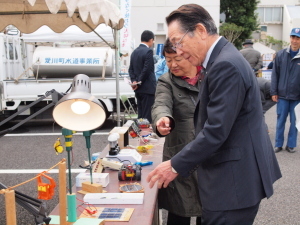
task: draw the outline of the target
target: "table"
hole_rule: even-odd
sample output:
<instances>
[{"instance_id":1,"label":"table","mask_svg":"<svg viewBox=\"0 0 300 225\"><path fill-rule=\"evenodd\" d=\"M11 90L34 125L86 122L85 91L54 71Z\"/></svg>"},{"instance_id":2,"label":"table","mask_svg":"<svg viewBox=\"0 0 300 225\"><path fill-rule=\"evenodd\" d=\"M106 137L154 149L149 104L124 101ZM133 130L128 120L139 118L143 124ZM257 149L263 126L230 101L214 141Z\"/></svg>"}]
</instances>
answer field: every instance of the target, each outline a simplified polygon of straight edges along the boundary
<instances>
[{"instance_id":1,"label":"table","mask_svg":"<svg viewBox=\"0 0 300 225\"><path fill-rule=\"evenodd\" d=\"M146 179L148 175L162 160L162 154L163 148L164 138L161 138L156 142L149 143L154 145L154 148L150 150L146 153L142 154L142 160L146 160L153 161L152 165L142 167L141 175L141 181L137 181L144 187L144 203L140 205L136 204L112 205L94 205L97 207L120 208L135 208L129 222L112 222L106 221L104 225L111 225L115 224L120 225L135 225L139 224L148 225L159 225L159 220L157 202L157 197L158 189L155 187L150 189ZM109 173L109 179L110 181L107 187L103 188L105 190L109 193L119 193L119 185L129 183L129 181L118 181L118 171L114 171L109 169L105 169L104 173ZM100 154L101 159L106 156L109 150L109 145L107 145ZM141 145L140 141L136 138L137 139L130 139L129 141L131 145L136 146ZM83 195L76 192L81 189L74 187L73 189L76 194L78 199L83 199ZM56 206L54 210L49 215L57 215L58 213L59 206ZM81 211L77 211L77 216L81 215ZM78 201L78 204L82 203Z\"/></svg>"}]
</instances>

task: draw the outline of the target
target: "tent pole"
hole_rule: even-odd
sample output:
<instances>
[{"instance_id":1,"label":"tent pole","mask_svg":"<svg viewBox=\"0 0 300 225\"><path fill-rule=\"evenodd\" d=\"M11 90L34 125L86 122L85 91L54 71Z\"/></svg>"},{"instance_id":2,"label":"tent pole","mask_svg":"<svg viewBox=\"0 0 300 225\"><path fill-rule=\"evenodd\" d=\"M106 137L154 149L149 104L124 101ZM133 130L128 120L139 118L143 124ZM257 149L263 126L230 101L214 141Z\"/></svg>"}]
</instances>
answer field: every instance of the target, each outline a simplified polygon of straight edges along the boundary
<instances>
[{"instance_id":1,"label":"tent pole","mask_svg":"<svg viewBox=\"0 0 300 225\"><path fill-rule=\"evenodd\" d=\"M120 99L119 82L120 65L119 62L119 30L115 29L114 28L115 33L114 31L115 54L115 60L116 78L116 97L117 115L117 125L119 128L120 124Z\"/></svg>"}]
</instances>

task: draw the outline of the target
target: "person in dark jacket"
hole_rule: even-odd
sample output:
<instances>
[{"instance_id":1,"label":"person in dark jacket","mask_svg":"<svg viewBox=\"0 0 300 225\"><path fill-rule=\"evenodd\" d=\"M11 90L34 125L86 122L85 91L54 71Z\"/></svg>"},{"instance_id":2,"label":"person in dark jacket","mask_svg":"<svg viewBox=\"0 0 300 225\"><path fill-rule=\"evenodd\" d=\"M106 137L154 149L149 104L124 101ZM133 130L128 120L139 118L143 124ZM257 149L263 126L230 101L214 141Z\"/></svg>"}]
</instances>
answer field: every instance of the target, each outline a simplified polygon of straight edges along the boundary
<instances>
[{"instance_id":1,"label":"person in dark jacket","mask_svg":"<svg viewBox=\"0 0 300 225\"><path fill-rule=\"evenodd\" d=\"M157 188L166 188L177 176L188 177L197 170L198 186L202 208L201 222L205 225L218 225L222 224L249 225L253 224L262 199L271 197L274 192L273 183L281 177L281 172L273 148L271 141L266 129L257 80L249 64L234 46L223 37L218 35L216 26L210 14L202 7L196 4L186 4L173 11L166 19L168 27L168 36L178 56L182 56L195 66L204 66L205 73L201 73L202 78L194 115L195 139L185 146L172 158L159 164L153 171L148 174L147 180L151 189L157 182ZM168 127L169 123L167 118L163 126Z\"/></svg>"},{"instance_id":2,"label":"person in dark jacket","mask_svg":"<svg viewBox=\"0 0 300 225\"><path fill-rule=\"evenodd\" d=\"M187 144L195 138L194 133L193 118L198 92L199 72L201 68L194 66L181 56L177 56L176 52L172 49L172 45L167 38L164 46L163 53L165 57L169 72L162 75L158 80L154 104L152 109L153 127L155 132L160 136L166 136L163 151L163 161L169 160L175 155ZM159 190L158 197L158 207L168 210L168 216L167 225L189 225L191 217L197 217L197 225L201 224L201 207L197 185L197 176L196 172L187 178L179 176L166 188ZM171 121L172 131L164 130L161 124L168 117Z\"/></svg>"},{"instance_id":3,"label":"person in dark jacket","mask_svg":"<svg viewBox=\"0 0 300 225\"><path fill-rule=\"evenodd\" d=\"M290 126L286 146L286 150L291 153L294 153L297 142L297 136L296 119L294 109L296 105L300 102L300 54L299 50L300 46L300 28L293 28L290 34L290 46L287 48L279 51L276 55L272 71L271 80L271 93L273 101L277 102L277 120L275 142L275 153L279 152L283 150L284 138L284 133L286 120L288 115L290 116Z\"/></svg>"},{"instance_id":4,"label":"person in dark jacket","mask_svg":"<svg viewBox=\"0 0 300 225\"><path fill-rule=\"evenodd\" d=\"M137 48L132 52L130 61L129 72L130 78L133 85L132 87L135 92L135 96L137 100L138 118L146 118L151 123L152 119L151 118L151 108L154 102L154 98L156 86L156 80L154 72L154 65L153 52L151 48L154 43L154 33L148 30L145 30L141 36L141 43L138 48Z\"/></svg>"},{"instance_id":5,"label":"person in dark jacket","mask_svg":"<svg viewBox=\"0 0 300 225\"><path fill-rule=\"evenodd\" d=\"M274 61L276 56L276 52L275 54L274 52L272 61L268 64L267 69L272 69L273 67Z\"/></svg>"}]
</instances>

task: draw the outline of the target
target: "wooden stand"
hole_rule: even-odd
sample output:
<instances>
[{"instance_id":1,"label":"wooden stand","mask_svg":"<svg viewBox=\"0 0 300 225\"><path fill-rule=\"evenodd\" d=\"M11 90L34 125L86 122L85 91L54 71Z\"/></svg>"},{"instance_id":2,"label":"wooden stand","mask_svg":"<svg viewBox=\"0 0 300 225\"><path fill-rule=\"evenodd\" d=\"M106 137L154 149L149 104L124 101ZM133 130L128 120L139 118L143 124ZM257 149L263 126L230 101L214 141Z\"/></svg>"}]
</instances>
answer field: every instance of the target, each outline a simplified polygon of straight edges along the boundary
<instances>
[{"instance_id":1,"label":"wooden stand","mask_svg":"<svg viewBox=\"0 0 300 225\"><path fill-rule=\"evenodd\" d=\"M52 224L69 225L74 223L72 222L67 222L67 196L66 189L67 191L66 179L66 163L64 162L60 162L59 165L59 205L60 203L59 212L59 219L58 216L53 216L55 217L53 221L51 219L50 225ZM16 204L15 191L13 190L0 190L1 195L2 194L4 193L5 198L6 216L6 221L7 225L17 225L16 214ZM76 197L75 200L75 204L73 205L76 205ZM102 187L101 185L101 189L102 191ZM76 209L75 207L75 211L76 213ZM76 218L74 222L76 222ZM54 221L57 220L56 222Z\"/></svg>"},{"instance_id":2,"label":"wooden stand","mask_svg":"<svg viewBox=\"0 0 300 225\"><path fill-rule=\"evenodd\" d=\"M5 197L6 215L6 221L8 225L17 225L16 221L16 211L15 196L15 192L14 190L10 190L10 191L5 192Z\"/></svg>"},{"instance_id":3,"label":"wooden stand","mask_svg":"<svg viewBox=\"0 0 300 225\"><path fill-rule=\"evenodd\" d=\"M59 208L60 214L60 225L67 225L67 203L66 194L67 196L66 189L66 163L64 162L59 164L59 198L60 210Z\"/></svg>"},{"instance_id":4,"label":"wooden stand","mask_svg":"<svg viewBox=\"0 0 300 225\"><path fill-rule=\"evenodd\" d=\"M102 193L103 191L102 185L98 184L92 184L89 182L83 182L82 185L82 190L78 191L78 192L82 194L91 193Z\"/></svg>"}]
</instances>

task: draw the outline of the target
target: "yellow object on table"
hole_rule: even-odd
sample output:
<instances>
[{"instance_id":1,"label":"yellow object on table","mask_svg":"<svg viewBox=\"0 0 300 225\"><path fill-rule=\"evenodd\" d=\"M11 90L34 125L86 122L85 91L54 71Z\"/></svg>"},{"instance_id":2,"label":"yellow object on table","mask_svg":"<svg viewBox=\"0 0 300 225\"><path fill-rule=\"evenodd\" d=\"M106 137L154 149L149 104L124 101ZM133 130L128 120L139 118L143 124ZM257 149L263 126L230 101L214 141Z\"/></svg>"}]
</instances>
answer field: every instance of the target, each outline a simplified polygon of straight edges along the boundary
<instances>
[{"instance_id":1,"label":"yellow object on table","mask_svg":"<svg viewBox=\"0 0 300 225\"><path fill-rule=\"evenodd\" d=\"M141 146L137 146L137 148L136 148L138 152L146 153L146 152L154 147L154 145L143 145Z\"/></svg>"}]
</instances>

